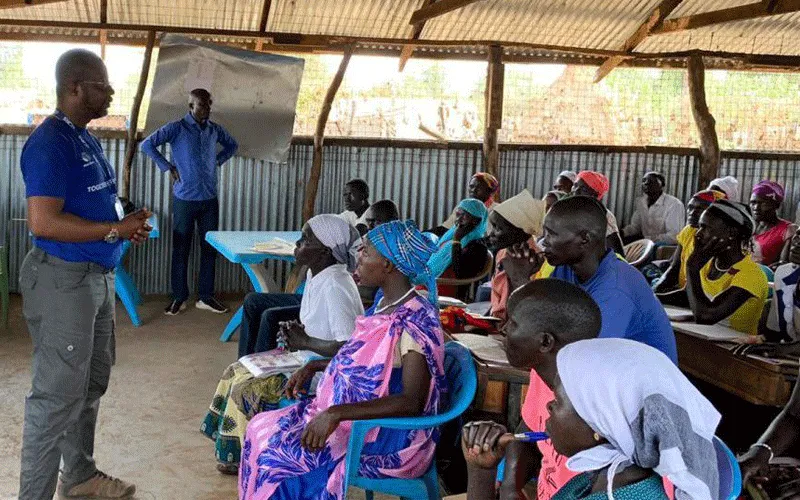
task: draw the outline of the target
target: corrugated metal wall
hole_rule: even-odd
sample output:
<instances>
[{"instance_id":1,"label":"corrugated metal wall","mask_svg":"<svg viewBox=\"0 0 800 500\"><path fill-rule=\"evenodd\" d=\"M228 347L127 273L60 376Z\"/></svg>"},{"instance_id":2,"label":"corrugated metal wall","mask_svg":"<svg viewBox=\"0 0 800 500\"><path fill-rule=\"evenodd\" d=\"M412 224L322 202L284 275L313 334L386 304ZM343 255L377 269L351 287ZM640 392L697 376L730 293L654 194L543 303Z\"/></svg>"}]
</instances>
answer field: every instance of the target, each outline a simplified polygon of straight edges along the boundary
<instances>
[{"instance_id":1,"label":"corrugated metal wall","mask_svg":"<svg viewBox=\"0 0 800 500\"><path fill-rule=\"evenodd\" d=\"M397 203L403 216L416 219L421 227L430 227L443 220L466 192L470 175L482 168L481 146L477 144L458 144L449 149L434 145L423 147L418 144L359 145L357 141L326 141L324 169L317 202L317 213L342 211L341 186L352 177L365 178L371 189L371 201L389 197ZM560 148L510 148L501 152L501 194L506 198L527 187L535 196L541 196L550 189L558 172L565 170L595 169L609 176L612 187L607 203L623 225L630 217L644 171L657 170L668 176L668 191L684 200L690 196L697 181L698 163L696 155L690 151L678 150L674 153L591 149L586 148L571 150ZM221 230L296 230L300 225L303 195L312 157L312 147L308 141L300 141L292 146L287 164L273 164L236 157L222 168L220 180ZM128 267L143 294L167 294L169 289L171 230L171 200L169 179L142 155L138 155L133 171L131 199L138 205L145 205L158 214L162 237L131 251ZM15 291L19 265L31 244L24 220L26 216L24 189L19 168L20 153L26 137L19 135L0 135L0 233L8 236L11 286ZM726 157L720 172L738 177L745 193L759 179L769 177L786 184L788 196L784 209L785 216L794 218L794 210L800 196L800 160L763 160ZM217 289L221 292L241 292L250 290L249 281L241 268L220 257L217 269ZM124 139L101 139L102 144L118 173L124 158ZM275 281L283 282L287 266L268 261ZM199 260L196 246L189 272L193 275Z\"/></svg>"}]
</instances>

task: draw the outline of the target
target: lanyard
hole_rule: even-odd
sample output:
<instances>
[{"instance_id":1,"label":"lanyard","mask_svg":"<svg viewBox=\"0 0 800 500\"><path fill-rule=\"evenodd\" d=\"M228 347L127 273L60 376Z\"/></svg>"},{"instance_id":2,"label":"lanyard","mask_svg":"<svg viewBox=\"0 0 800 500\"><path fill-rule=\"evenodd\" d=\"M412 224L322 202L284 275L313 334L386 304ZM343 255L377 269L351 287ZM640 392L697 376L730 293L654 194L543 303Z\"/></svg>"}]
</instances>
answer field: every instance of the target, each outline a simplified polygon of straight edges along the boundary
<instances>
[{"instance_id":1,"label":"lanyard","mask_svg":"<svg viewBox=\"0 0 800 500\"><path fill-rule=\"evenodd\" d=\"M106 176L106 180L115 180L115 177L108 162L102 152L94 142L90 143L84 138L82 134L66 115L62 114L64 113L57 109L53 115L53 117L62 121L68 125L78 138L84 148L90 152L93 159L98 165L101 165Z\"/></svg>"}]
</instances>

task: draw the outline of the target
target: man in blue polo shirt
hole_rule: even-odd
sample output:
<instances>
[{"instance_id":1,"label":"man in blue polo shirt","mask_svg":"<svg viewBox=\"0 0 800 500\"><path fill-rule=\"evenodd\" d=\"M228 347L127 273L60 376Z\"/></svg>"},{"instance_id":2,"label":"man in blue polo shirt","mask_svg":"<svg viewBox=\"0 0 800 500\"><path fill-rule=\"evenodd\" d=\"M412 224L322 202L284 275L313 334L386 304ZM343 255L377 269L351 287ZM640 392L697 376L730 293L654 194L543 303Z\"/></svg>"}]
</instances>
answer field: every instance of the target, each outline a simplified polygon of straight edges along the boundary
<instances>
[{"instance_id":1,"label":"man in blue polo shirt","mask_svg":"<svg viewBox=\"0 0 800 500\"><path fill-rule=\"evenodd\" d=\"M201 258L199 275L197 308L225 314L229 309L214 298L214 283L216 252L205 240L206 232L218 230L219 206L217 195L217 168L230 159L238 149L238 144L222 126L209 120L212 102L210 93L204 89L194 89L189 96L189 112L182 119L169 123L153 133L142 142L141 150L150 157L163 172L169 172L174 182L173 217L173 246L171 280L173 298L165 310L166 315L176 315L184 308L189 296L187 280L188 262L194 230L196 223L201 243ZM173 162L168 161L156 148L167 143L171 145ZM218 143L222 148L218 153Z\"/></svg>"},{"instance_id":2,"label":"man in blue polo shirt","mask_svg":"<svg viewBox=\"0 0 800 500\"><path fill-rule=\"evenodd\" d=\"M20 271L20 287L23 299L23 310L34 347L32 367L32 388L26 399L21 462L20 500L51 500L58 487L59 498L126 498L135 492L134 486L99 472L93 458L95 430L100 398L106 391L115 354L114 323L115 295L113 270L119 259L124 238L139 244L147 238L149 212L143 209L125 217L117 195L115 175L96 138L87 132L86 126L92 120L106 115L113 94L103 61L87 50L72 50L62 55L56 64L57 110L32 133L22 150L21 167L26 189L29 228L33 235L34 248L27 254ZM59 480L59 464L63 459L63 469Z\"/></svg>"},{"instance_id":3,"label":"man in blue polo shirt","mask_svg":"<svg viewBox=\"0 0 800 500\"><path fill-rule=\"evenodd\" d=\"M607 248L606 239L606 209L598 200L584 196L575 196L556 202L545 217L543 248L547 262L555 268L549 276L538 276L564 280L581 287L593 298L600 308L602 320L600 337L621 337L645 343L663 352L677 364L677 351L675 337L666 313L642 274ZM504 267L510 278L513 289L522 285L538 272L544 261L542 257L524 249L515 249L504 259Z\"/></svg>"}]
</instances>

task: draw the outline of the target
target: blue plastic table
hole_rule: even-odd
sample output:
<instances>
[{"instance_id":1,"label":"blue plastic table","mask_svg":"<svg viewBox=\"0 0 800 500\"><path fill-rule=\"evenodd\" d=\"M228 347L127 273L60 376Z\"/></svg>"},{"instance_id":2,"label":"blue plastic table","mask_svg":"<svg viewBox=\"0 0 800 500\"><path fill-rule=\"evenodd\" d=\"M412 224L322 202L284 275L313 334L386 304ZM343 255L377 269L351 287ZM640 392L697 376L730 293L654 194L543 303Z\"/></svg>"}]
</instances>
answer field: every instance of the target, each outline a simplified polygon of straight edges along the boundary
<instances>
[{"instance_id":1,"label":"blue plastic table","mask_svg":"<svg viewBox=\"0 0 800 500\"><path fill-rule=\"evenodd\" d=\"M142 303L142 298L131 276L123 266L124 259L131 246L131 242L127 240L123 242L122 253L116 270L115 285L116 292L123 304L134 326L138 327L142 324L137 311L137 306ZM149 238L154 239L159 237L159 231L157 218L154 214L147 222L153 227L149 234Z\"/></svg>"},{"instance_id":2,"label":"blue plastic table","mask_svg":"<svg viewBox=\"0 0 800 500\"><path fill-rule=\"evenodd\" d=\"M261 252L256 252L253 248L256 243L266 242L278 238L292 243L300 239L301 231L280 232L270 231L211 231L206 234L206 241L229 261L242 265L250 280L256 292L280 292L281 290L266 273L266 269L260 265L264 260L270 259L294 262L294 256L277 255ZM241 324L243 312L243 306L241 306L229 322L220 338L222 342L228 342Z\"/></svg>"}]
</instances>

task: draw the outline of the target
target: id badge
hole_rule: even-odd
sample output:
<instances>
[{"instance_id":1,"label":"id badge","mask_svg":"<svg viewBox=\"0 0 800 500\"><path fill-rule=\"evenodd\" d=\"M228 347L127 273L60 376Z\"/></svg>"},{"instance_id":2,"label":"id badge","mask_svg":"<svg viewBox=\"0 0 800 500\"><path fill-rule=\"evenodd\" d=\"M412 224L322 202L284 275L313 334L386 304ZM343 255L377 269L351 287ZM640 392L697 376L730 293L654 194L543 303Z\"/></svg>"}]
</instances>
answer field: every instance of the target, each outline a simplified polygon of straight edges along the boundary
<instances>
[{"instance_id":1,"label":"id badge","mask_svg":"<svg viewBox=\"0 0 800 500\"><path fill-rule=\"evenodd\" d=\"M123 206L119 198L116 198L115 203L115 209L118 216L118 220L122 220L125 217L124 210Z\"/></svg>"}]
</instances>

